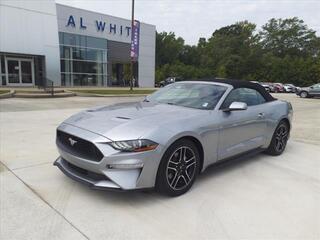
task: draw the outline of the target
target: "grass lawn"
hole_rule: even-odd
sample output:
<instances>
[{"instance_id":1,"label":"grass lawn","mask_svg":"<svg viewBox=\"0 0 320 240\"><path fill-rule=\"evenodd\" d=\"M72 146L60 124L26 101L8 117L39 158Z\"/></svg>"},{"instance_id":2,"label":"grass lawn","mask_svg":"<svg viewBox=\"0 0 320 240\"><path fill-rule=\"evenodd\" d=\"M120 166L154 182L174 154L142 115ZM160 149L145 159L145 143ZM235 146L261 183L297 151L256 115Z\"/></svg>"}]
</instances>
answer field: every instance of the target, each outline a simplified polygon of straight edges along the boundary
<instances>
[{"instance_id":1,"label":"grass lawn","mask_svg":"<svg viewBox=\"0 0 320 240\"><path fill-rule=\"evenodd\" d=\"M135 89L132 91L129 90L131 89L85 89L81 90L77 89L69 89L70 91L75 92L92 94L107 95L118 95L137 94L150 94L157 90L147 89Z\"/></svg>"},{"instance_id":2,"label":"grass lawn","mask_svg":"<svg viewBox=\"0 0 320 240\"><path fill-rule=\"evenodd\" d=\"M9 90L1 90L0 88L0 94L10 93L9 92L11 91Z\"/></svg>"}]
</instances>

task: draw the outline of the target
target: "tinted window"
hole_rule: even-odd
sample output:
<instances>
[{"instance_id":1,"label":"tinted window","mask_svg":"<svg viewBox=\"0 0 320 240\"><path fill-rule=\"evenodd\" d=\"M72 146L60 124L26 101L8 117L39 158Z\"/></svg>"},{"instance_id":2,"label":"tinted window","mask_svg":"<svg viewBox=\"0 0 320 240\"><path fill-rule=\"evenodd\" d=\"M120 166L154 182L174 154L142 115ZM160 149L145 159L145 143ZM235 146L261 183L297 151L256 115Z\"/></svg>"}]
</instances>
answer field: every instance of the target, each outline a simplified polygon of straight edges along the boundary
<instances>
[{"instance_id":1,"label":"tinted window","mask_svg":"<svg viewBox=\"0 0 320 240\"><path fill-rule=\"evenodd\" d=\"M253 89L245 88L239 88L232 90L222 105L221 109L228 108L232 102L243 102L247 104L248 106L252 106L260 104L267 102L266 101L262 95L257 91Z\"/></svg>"}]
</instances>

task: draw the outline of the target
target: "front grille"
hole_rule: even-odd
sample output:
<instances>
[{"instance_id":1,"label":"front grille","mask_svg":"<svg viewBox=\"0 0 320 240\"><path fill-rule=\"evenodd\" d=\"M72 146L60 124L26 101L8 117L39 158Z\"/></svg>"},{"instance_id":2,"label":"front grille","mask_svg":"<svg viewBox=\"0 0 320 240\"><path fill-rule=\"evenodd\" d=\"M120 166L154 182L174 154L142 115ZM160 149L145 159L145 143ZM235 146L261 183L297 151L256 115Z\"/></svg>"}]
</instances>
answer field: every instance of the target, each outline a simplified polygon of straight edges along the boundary
<instances>
[{"instance_id":1,"label":"front grille","mask_svg":"<svg viewBox=\"0 0 320 240\"><path fill-rule=\"evenodd\" d=\"M73 155L89 160L97 162L101 161L103 157L103 155L97 147L92 143L88 141L70 134L64 132L59 130L57 130L57 143L66 151L72 154ZM74 143L73 145L70 143Z\"/></svg>"}]
</instances>

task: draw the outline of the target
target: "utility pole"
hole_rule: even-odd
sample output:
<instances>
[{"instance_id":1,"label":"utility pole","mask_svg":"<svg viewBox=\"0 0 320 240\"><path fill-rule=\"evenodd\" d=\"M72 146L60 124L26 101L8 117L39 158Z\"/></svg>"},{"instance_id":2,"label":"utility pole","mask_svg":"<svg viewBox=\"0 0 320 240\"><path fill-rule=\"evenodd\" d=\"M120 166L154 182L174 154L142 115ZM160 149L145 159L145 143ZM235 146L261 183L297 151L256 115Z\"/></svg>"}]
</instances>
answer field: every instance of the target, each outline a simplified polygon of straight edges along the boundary
<instances>
[{"instance_id":1,"label":"utility pole","mask_svg":"<svg viewBox=\"0 0 320 240\"><path fill-rule=\"evenodd\" d=\"M131 57L131 72L130 87L130 91L134 90L133 89L133 85L134 71L134 59L131 55L130 57ZM132 8L131 25L131 43L132 45L132 41L134 32L133 33L134 29L134 0L132 0ZM130 56L131 54L131 53L130 51Z\"/></svg>"}]
</instances>

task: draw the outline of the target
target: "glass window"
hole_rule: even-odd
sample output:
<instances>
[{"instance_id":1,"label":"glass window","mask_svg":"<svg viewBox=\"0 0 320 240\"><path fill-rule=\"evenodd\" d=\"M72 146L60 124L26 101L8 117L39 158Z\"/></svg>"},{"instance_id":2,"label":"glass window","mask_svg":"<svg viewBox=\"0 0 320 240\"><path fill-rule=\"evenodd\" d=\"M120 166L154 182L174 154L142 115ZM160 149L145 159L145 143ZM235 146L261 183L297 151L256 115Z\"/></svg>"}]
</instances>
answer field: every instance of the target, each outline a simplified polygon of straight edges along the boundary
<instances>
[{"instance_id":1,"label":"glass window","mask_svg":"<svg viewBox=\"0 0 320 240\"><path fill-rule=\"evenodd\" d=\"M318 89L320 89L320 84L317 84L313 85L313 88Z\"/></svg>"},{"instance_id":2,"label":"glass window","mask_svg":"<svg viewBox=\"0 0 320 240\"><path fill-rule=\"evenodd\" d=\"M72 55L73 59L80 60L85 60L86 58L86 50L85 48L81 48L73 47L72 50Z\"/></svg>"},{"instance_id":3,"label":"glass window","mask_svg":"<svg viewBox=\"0 0 320 240\"><path fill-rule=\"evenodd\" d=\"M183 83L174 83L167 86L148 96L147 100L156 102L182 106L187 107L201 109L213 109L216 105L226 90L227 88L223 86L211 84L205 84Z\"/></svg>"},{"instance_id":4,"label":"glass window","mask_svg":"<svg viewBox=\"0 0 320 240\"><path fill-rule=\"evenodd\" d=\"M61 73L62 85L66 86L99 85L104 85L106 77L107 51L107 40L98 38L91 37L59 32L60 50L60 55Z\"/></svg>"},{"instance_id":5,"label":"glass window","mask_svg":"<svg viewBox=\"0 0 320 240\"><path fill-rule=\"evenodd\" d=\"M87 37L87 47L90 48L94 48L107 49L107 41L108 40L99 38L91 37Z\"/></svg>"},{"instance_id":6,"label":"glass window","mask_svg":"<svg viewBox=\"0 0 320 240\"><path fill-rule=\"evenodd\" d=\"M61 82L62 86L72 86L71 75L70 73L62 73L61 76Z\"/></svg>"},{"instance_id":7,"label":"glass window","mask_svg":"<svg viewBox=\"0 0 320 240\"><path fill-rule=\"evenodd\" d=\"M102 63L91 62L79 61L73 61L73 72L78 73L87 73L100 74L104 74L104 64Z\"/></svg>"},{"instance_id":8,"label":"glass window","mask_svg":"<svg viewBox=\"0 0 320 240\"><path fill-rule=\"evenodd\" d=\"M239 88L232 90L230 94L229 94L224 102L221 107L221 109L228 108L232 102L243 102L247 104L248 106L252 106L260 104L267 102L266 101L262 95L257 91L253 89L245 88Z\"/></svg>"},{"instance_id":9,"label":"glass window","mask_svg":"<svg viewBox=\"0 0 320 240\"><path fill-rule=\"evenodd\" d=\"M103 51L101 50L91 49L87 49L87 60L89 60L101 62L104 60L103 57Z\"/></svg>"},{"instance_id":10,"label":"glass window","mask_svg":"<svg viewBox=\"0 0 320 240\"><path fill-rule=\"evenodd\" d=\"M64 43L64 38L63 40L64 36L64 33L63 32L59 32L59 43L62 44Z\"/></svg>"},{"instance_id":11,"label":"glass window","mask_svg":"<svg viewBox=\"0 0 320 240\"><path fill-rule=\"evenodd\" d=\"M60 46L60 58L69 59L71 58L71 47L64 46Z\"/></svg>"},{"instance_id":12,"label":"glass window","mask_svg":"<svg viewBox=\"0 0 320 240\"><path fill-rule=\"evenodd\" d=\"M76 86L99 86L103 85L103 81L105 77L104 75L85 74L84 74L73 74L73 85Z\"/></svg>"},{"instance_id":13,"label":"glass window","mask_svg":"<svg viewBox=\"0 0 320 240\"><path fill-rule=\"evenodd\" d=\"M62 60L60 61L61 65L61 72L69 72L73 71L71 69L71 61L69 60Z\"/></svg>"},{"instance_id":14,"label":"glass window","mask_svg":"<svg viewBox=\"0 0 320 240\"><path fill-rule=\"evenodd\" d=\"M82 75L80 74L74 74L72 75L73 79L73 85L76 86L82 86L82 81L83 83L82 79Z\"/></svg>"},{"instance_id":15,"label":"glass window","mask_svg":"<svg viewBox=\"0 0 320 240\"><path fill-rule=\"evenodd\" d=\"M74 35L66 33L64 33L63 36L63 44L66 45L75 45L76 43Z\"/></svg>"}]
</instances>

